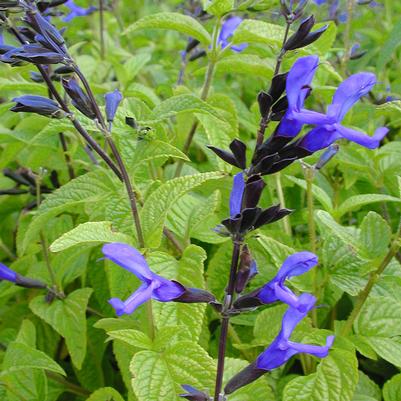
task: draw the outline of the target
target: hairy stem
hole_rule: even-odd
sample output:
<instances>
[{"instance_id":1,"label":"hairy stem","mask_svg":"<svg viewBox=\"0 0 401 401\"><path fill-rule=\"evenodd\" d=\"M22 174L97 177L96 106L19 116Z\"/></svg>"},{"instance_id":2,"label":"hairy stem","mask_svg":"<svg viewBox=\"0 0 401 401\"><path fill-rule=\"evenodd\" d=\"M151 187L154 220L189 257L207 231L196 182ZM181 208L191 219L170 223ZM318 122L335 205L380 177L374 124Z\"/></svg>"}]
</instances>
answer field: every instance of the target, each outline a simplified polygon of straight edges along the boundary
<instances>
[{"instance_id":1,"label":"hairy stem","mask_svg":"<svg viewBox=\"0 0 401 401\"><path fill-rule=\"evenodd\" d=\"M344 336L348 335L351 331L354 323L362 309L373 287L380 277L393 258L399 250L401 245L399 240L401 235L401 220L400 222L396 237L393 241L388 252L376 270L371 273L368 282L365 287L358 296L354 307L345 324L342 329L341 334Z\"/></svg>"},{"instance_id":2,"label":"hairy stem","mask_svg":"<svg viewBox=\"0 0 401 401\"><path fill-rule=\"evenodd\" d=\"M226 312L230 309L232 305L238 264L241 247L241 241L234 241L230 271L230 275L225 297L222 316L222 321L218 354L218 361L216 379L214 401L220 401L221 399L222 384L224 371L226 349L227 343L227 339L229 328L229 316Z\"/></svg>"}]
</instances>

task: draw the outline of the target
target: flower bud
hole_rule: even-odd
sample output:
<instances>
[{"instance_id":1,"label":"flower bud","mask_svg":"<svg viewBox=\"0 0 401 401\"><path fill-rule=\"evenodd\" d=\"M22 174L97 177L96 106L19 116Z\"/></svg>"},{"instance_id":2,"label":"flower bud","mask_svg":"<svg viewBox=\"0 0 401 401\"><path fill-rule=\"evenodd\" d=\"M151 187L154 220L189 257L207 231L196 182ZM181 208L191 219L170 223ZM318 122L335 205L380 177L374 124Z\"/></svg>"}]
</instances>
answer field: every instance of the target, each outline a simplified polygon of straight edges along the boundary
<instances>
[{"instance_id":1,"label":"flower bud","mask_svg":"<svg viewBox=\"0 0 401 401\"><path fill-rule=\"evenodd\" d=\"M224 389L224 394L231 394L238 389L254 381L266 373L266 371L257 367L257 362L255 361L249 365L232 378L230 380L227 384Z\"/></svg>"},{"instance_id":2,"label":"flower bud","mask_svg":"<svg viewBox=\"0 0 401 401\"><path fill-rule=\"evenodd\" d=\"M41 96L31 95L26 95L19 97L12 99L17 104L9 110L16 112L31 112L39 114L45 116L53 118L64 118L66 114L58 105L55 101Z\"/></svg>"},{"instance_id":3,"label":"flower bud","mask_svg":"<svg viewBox=\"0 0 401 401\"><path fill-rule=\"evenodd\" d=\"M189 385L182 385L181 387L187 392L184 394L180 394L179 397L181 397L191 401L209 401L210 399L206 393L200 391Z\"/></svg>"},{"instance_id":4,"label":"flower bud","mask_svg":"<svg viewBox=\"0 0 401 401\"><path fill-rule=\"evenodd\" d=\"M118 89L116 89L112 92L108 93L105 96L106 108L106 115L108 123L113 121L119 105L123 98L122 94L121 93Z\"/></svg>"},{"instance_id":5,"label":"flower bud","mask_svg":"<svg viewBox=\"0 0 401 401\"><path fill-rule=\"evenodd\" d=\"M89 98L83 91L80 87L75 79L72 78L68 80L66 79L62 79L62 84L67 93L70 97L72 103L79 111L92 120L96 118L96 114L92 106L92 104Z\"/></svg>"},{"instance_id":6,"label":"flower bud","mask_svg":"<svg viewBox=\"0 0 401 401\"><path fill-rule=\"evenodd\" d=\"M339 145L335 144L331 144L325 151L321 156L315 166L315 169L319 170L325 166L338 152L339 150Z\"/></svg>"},{"instance_id":7,"label":"flower bud","mask_svg":"<svg viewBox=\"0 0 401 401\"><path fill-rule=\"evenodd\" d=\"M256 261L252 258L251 254L247 245L245 245L242 249L240 257L240 262L237 277L235 290L239 295L243 291L252 278L258 273Z\"/></svg>"}]
</instances>

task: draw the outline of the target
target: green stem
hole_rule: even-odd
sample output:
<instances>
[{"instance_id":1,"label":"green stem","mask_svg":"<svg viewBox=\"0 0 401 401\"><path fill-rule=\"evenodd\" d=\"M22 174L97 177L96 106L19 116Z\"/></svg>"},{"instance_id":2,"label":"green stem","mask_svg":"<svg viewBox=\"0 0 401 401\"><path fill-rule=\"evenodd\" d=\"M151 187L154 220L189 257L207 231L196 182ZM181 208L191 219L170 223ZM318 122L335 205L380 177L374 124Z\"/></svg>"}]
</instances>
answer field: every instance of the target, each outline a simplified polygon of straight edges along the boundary
<instances>
[{"instance_id":1,"label":"green stem","mask_svg":"<svg viewBox=\"0 0 401 401\"><path fill-rule=\"evenodd\" d=\"M355 305L344 326L341 332L341 335L345 336L351 332L354 323L362 309L373 287L380 277L393 258L397 253L400 248L400 243L399 239L401 235L401 222L400 222L396 237L393 241L388 252L376 270L370 274L368 282L365 287L360 293L357 298Z\"/></svg>"},{"instance_id":2,"label":"green stem","mask_svg":"<svg viewBox=\"0 0 401 401\"><path fill-rule=\"evenodd\" d=\"M4 250L3 251L11 260L15 261L17 258L15 254L6 246L2 240L0 240L0 249Z\"/></svg>"},{"instance_id":3,"label":"green stem","mask_svg":"<svg viewBox=\"0 0 401 401\"><path fill-rule=\"evenodd\" d=\"M53 372L47 371L46 372L46 376L50 379L64 386L65 390L73 394L87 398L91 393L91 392L78 385L75 384L68 381L61 376Z\"/></svg>"},{"instance_id":4,"label":"green stem","mask_svg":"<svg viewBox=\"0 0 401 401\"><path fill-rule=\"evenodd\" d=\"M280 172L279 172L275 174L275 176L276 186L278 198L279 198L280 206L285 209L285 198L282 186L281 177L281 176ZM282 220L284 231L288 236L292 235L291 225L290 223L289 216L285 216Z\"/></svg>"},{"instance_id":5,"label":"green stem","mask_svg":"<svg viewBox=\"0 0 401 401\"><path fill-rule=\"evenodd\" d=\"M100 40L100 55L102 60L104 60L105 56L105 47L104 28L104 5L103 0L99 0L99 20Z\"/></svg>"},{"instance_id":6,"label":"green stem","mask_svg":"<svg viewBox=\"0 0 401 401\"><path fill-rule=\"evenodd\" d=\"M354 1L356 0L347 0L347 18L344 36L344 54L342 60L343 71L345 72L346 70L346 65L348 60L349 60L351 45L351 29L353 17L354 5Z\"/></svg>"}]
</instances>

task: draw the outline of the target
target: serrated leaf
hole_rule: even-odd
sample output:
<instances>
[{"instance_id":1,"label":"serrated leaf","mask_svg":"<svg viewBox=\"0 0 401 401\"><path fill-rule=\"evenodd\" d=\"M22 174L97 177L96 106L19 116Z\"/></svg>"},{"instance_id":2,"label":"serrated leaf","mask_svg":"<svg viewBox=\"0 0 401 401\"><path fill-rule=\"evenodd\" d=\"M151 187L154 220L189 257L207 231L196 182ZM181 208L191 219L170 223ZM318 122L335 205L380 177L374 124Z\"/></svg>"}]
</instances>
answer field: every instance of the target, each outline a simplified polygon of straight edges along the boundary
<instances>
[{"instance_id":1,"label":"serrated leaf","mask_svg":"<svg viewBox=\"0 0 401 401\"><path fill-rule=\"evenodd\" d=\"M378 385L374 382L365 374L361 371L359 371L359 379L352 401L381 401L381 391Z\"/></svg>"},{"instance_id":2,"label":"serrated leaf","mask_svg":"<svg viewBox=\"0 0 401 401\"><path fill-rule=\"evenodd\" d=\"M401 199L389 195L379 194L364 194L352 196L347 199L341 204L339 208L334 211L334 215L338 218L349 212L359 208L368 204L380 202L397 202L397 203L401 202Z\"/></svg>"},{"instance_id":3,"label":"serrated leaf","mask_svg":"<svg viewBox=\"0 0 401 401\"><path fill-rule=\"evenodd\" d=\"M263 59L256 55L244 54L239 53L237 54L230 55L219 60L216 65L216 72L225 74L230 73L238 74L253 75L261 78L262 79L271 79L273 75L273 68L271 61L268 59Z\"/></svg>"},{"instance_id":4,"label":"serrated leaf","mask_svg":"<svg viewBox=\"0 0 401 401\"><path fill-rule=\"evenodd\" d=\"M139 401L176 401L178 395L182 392L181 383L188 384L200 389L204 389L213 388L214 382L215 364L212 358L196 343L186 341L174 344L166 349L161 354L151 351L143 351L136 354L131 363L131 371L134 377L132 382L134 391Z\"/></svg>"},{"instance_id":5,"label":"serrated leaf","mask_svg":"<svg viewBox=\"0 0 401 401\"><path fill-rule=\"evenodd\" d=\"M124 33L127 34L140 30L147 29L168 29L178 31L194 38L207 45L211 43L211 38L209 34L198 21L191 17L177 13L167 12L163 13L158 13L146 16L129 26Z\"/></svg>"},{"instance_id":6,"label":"serrated leaf","mask_svg":"<svg viewBox=\"0 0 401 401\"><path fill-rule=\"evenodd\" d=\"M127 329L125 330L119 330L111 331L107 332L109 338L115 340L119 340L140 349L148 349L146 350L152 349L152 340L144 333L137 330L131 329Z\"/></svg>"},{"instance_id":7,"label":"serrated leaf","mask_svg":"<svg viewBox=\"0 0 401 401\"><path fill-rule=\"evenodd\" d=\"M64 337L73 363L76 368L80 369L85 358L87 341L86 334L86 309L89 298L93 290L89 288L77 289L62 300L58 299L54 300L51 304L47 303L43 295L38 296L31 301L29 305L32 311L55 329L60 335Z\"/></svg>"},{"instance_id":8,"label":"serrated leaf","mask_svg":"<svg viewBox=\"0 0 401 401\"><path fill-rule=\"evenodd\" d=\"M222 16L230 11L234 8L234 0L202 0L203 5L203 9L206 11L210 14L218 16Z\"/></svg>"},{"instance_id":9,"label":"serrated leaf","mask_svg":"<svg viewBox=\"0 0 401 401\"><path fill-rule=\"evenodd\" d=\"M123 397L113 388L109 387L105 387L97 390L93 393L90 396L86 401L124 401Z\"/></svg>"},{"instance_id":10,"label":"serrated leaf","mask_svg":"<svg viewBox=\"0 0 401 401\"><path fill-rule=\"evenodd\" d=\"M332 350L329 355L318 365L316 373L303 377L296 378L288 383L284 390L283 401L350 401L354 393L358 380L357 360L354 353L342 350Z\"/></svg>"},{"instance_id":11,"label":"serrated leaf","mask_svg":"<svg viewBox=\"0 0 401 401\"><path fill-rule=\"evenodd\" d=\"M213 116L220 120L224 124L225 122L222 117L222 114L215 108L196 96L191 94L184 94L171 97L162 102L153 109L153 117L151 120L139 121L140 124L145 126L154 124L155 122L159 122L170 118L182 113L199 113Z\"/></svg>"},{"instance_id":12,"label":"serrated leaf","mask_svg":"<svg viewBox=\"0 0 401 401\"><path fill-rule=\"evenodd\" d=\"M13 366L8 366L0 372L0 377L6 376L10 374L21 370L30 369L35 369L46 370L54 372L65 376L66 374L64 370L54 361L47 355L43 352L35 349L25 344L18 342L12 342L7 348L7 352L11 353L16 361L19 363Z\"/></svg>"},{"instance_id":13,"label":"serrated leaf","mask_svg":"<svg viewBox=\"0 0 401 401\"><path fill-rule=\"evenodd\" d=\"M390 380L385 383L383 389L383 393L384 401L397 401L401 399L401 374L396 374L398 375L393 376Z\"/></svg>"},{"instance_id":14,"label":"serrated leaf","mask_svg":"<svg viewBox=\"0 0 401 401\"><path fill-rule=\"evenodd\" d=\"M19 92L19 91L37 95L47 96L47 91L44 85L40 83L36 83L31 81L27 81L23 79L19 78L18 80L10 79L10 75L6 78L0 78L0 89L3 93L6 92Z\"/></svg>"},{"instance_id":15,"label":"serrated leaf","mask_svg":"<svg viewBox=\"0 0 401 401\"><path fill-rule=\"evenodd\" d=\"M186 193L194 189L204 183L210 180L214 180L222 178L223 174L219 172L212 172L186 176L173 179L160 186L148 197L141 212L141 219L145 242L148 247L158 247L160 243L164 224L168 212L172 205Z\"/></svg>"},{"instance_id":16,"label":"serrated leaf","mask_svg":"<svg viewBox=\"0 0 401 401\"><path fill-rule=\"evenodd\" d=\"M240 24L234 33L233 38L233 44L250 43L259 43L273 45L271 44L281 45L284 35L285 30L283 26L273 24L258 20L246 19Z\"/></svg>"},{"instance_id":17,"label":"serrated leaf","mask_svg":"<svg viewBox=\"0 0 401 401\"><path fill-rule=\"evenodd\" d=\"M391 239L391 229L386 221L381 216L374 212L369 212L362 222L359 240L362 246L364 253L370 258L376 258L382 256L387 252Z\"/></svg>"},{"instance_id":18,"label":"serrated leaf","mask_svg":"<svg viewBox=\"0 0 401 401\"><path fill-rule=\"evenodd\" d=\"M35 240L38 234L48 220L64 211L76 209L79 206L100 200L110 194L113 188L113 181L108 174L100 170L98 170L79 177L71 181L46 197L26 230L20 253L24 253L31 242Z\"/></svg>"},{"instance_id":19,"label":"serrated leaf","mask_svg":"<svg viewBox=\"0 0 401 401\"><path fill-rule=\"evenodd\" d=\"M169 255L160 253L153 253L148 259L149 264L154 272L162 275L167 278L176 280L186 286L196 288L204 288L204 284L203 273L204 269L203 264L206 258L206 252L201 248L195 245L191 245L184 250L179 262ZM168 302L153 302L153 308L155 317L155 321L158 329L174 326L179 327L184 326L188 333L190 339L194 340L198 340L202 330L202 322L206 308L206 304L199 303L191 304Z\"/></svg>"},{"instance_id":20,"label":"serrated leaf","mask_svg":"<svg viewBox=\"0 0 401 401\"><path fill-rule=\"evenodd\" d=\"M102 243L107 243L120 242L129 243L131 242L131 238L125 234L113 231L111 222L104 221L102 222L89 222L81 224L73 229L64 234L50 245L50 252L59 252L77 245L86 246L93 246Z\"/></svg>"}]
</instances>

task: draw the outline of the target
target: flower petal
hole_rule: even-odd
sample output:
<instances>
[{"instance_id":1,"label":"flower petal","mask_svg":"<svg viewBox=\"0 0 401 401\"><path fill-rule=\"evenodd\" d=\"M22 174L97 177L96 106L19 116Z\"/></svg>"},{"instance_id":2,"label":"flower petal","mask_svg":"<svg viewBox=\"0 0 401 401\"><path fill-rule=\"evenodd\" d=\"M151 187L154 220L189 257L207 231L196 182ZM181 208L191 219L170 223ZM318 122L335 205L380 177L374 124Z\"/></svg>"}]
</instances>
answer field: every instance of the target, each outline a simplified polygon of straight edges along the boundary
<instances>
[{"instance_id":1,"label":"flower petal","mask_svg":"<svg viewBox=\"0 0 401 401\"><path fill-rule=\"evenodd\" d=\"M242 171L234 176L232 190L230 196L230 216L233 217L240 213L241 213L243 195L245 188L245 184L244 177Z\"/></svg>"},{"instance_id":2,"label":"flower petal","mask_svg":"<svg viewBox=\"0 0 401 401\"><path fill-rule=\"evenodd\" d=\"M144 281L153 279L153 274L150 269L145 259L141 253L133 247L126 244L120 243L111 243L103 246L102 251L105 257L127 270L131 272L137 276L140 280Z\"/></svg>"},{"instance_id":3,"label":"flower petal","mask_svg":"<svg viewBox=\"0 0 401 401\"><path fill-rule=\"evenodd\" d=\"M349 128L347 128L337 123L336 127L339 134L343 137L349 140L367 148L372 149L377 148L380 144L381 140L385 137L389 130L385 127L381 127L376 130L373 136L370 136L362 132Z\"/></svg>"},{"instance_id":4,"label":"flower petal","mask_svg":"<svg viewBox=\"0 0 401 401\"><path fill-rule=\"evenodd\" d=\"M311 345L307 344L296 343L289 341L288 342L289 346L298 353L306 353L322 358L327 356L330 349L334 341L335 336L328 336L326 340L326 345L324 346Z\"/></svg>"},{"instance_id":5,"label":"flower petal","mask_svg":"<svg viewBox=\"0 0 401 401\"><path fill-rule=\"evenodd\" d=\"M281 282L292 277L301 275L301 274L305 273L318 264L318 259L316 255L310 252L304 251L303 252L299 252L289 256L284 262L279 270L278 274L276 275L276 279Z\"/></svg>"},{"instance_id":6,"label":"flower petal","mask_svg":"<svg viewBox=\"0 0 401 401\"><path fill-rule=\"evenodd\" d=\"M124 314L130 314L134 312L139 306L150 299L153 291L153 285L143 284L124 302L117 298L113 298L108 301L115 310L117 315L120 316Z\"/></svg>"},{"instance_id":7,"label":"flower petal","mask_svg":"<svg viewBox=\"0 0 401 401\"><path fill-rule=\"evenodd\" d=\"M157 300L161 302L166 302L171 301L179 297L185 293L185 287L178 283L173 281L168 280L162 277L155 275L154 280L155 287L152 293L152 298Z\"/></svg>"},{"instance_id":8,"label":"flower petal","mask_svg":"<svg viewBox=\"0 0 401 401\"><path fill-rule=\"evenodd\" d=\"M373 73L364 72L352 75L341 83L335 93L333 98L332 105L340 105L337 117L338 122L342 121L345 115L348 111L360 98L368 93L373 87L376 83L376 77Z\"/></svg>"},{"instance_id":9,"label":"flower petal","mask_svg":"<svg viewBox=\"0 0 401 401\"><path fill-rule=\"evenodd\" d=\"M0 280L6 280L11 282L15 282L17 278L17 273L12 270L5 265L1 263L0 264Z\"/></svg>"},{"instance_id":10,"label":"flower petal","mask_svg":"<svg viewBox=\"0 0 401 401\"><path fill-rule=\"evenodd\" d=\"M321 126L315 128L306 134L299 142L298 147L305 149L310 152L315 152L319 150L327 147L337 140L341 138L340 133L334 129L330 129L326 126Z\"/></svg>"}]
</instances>

